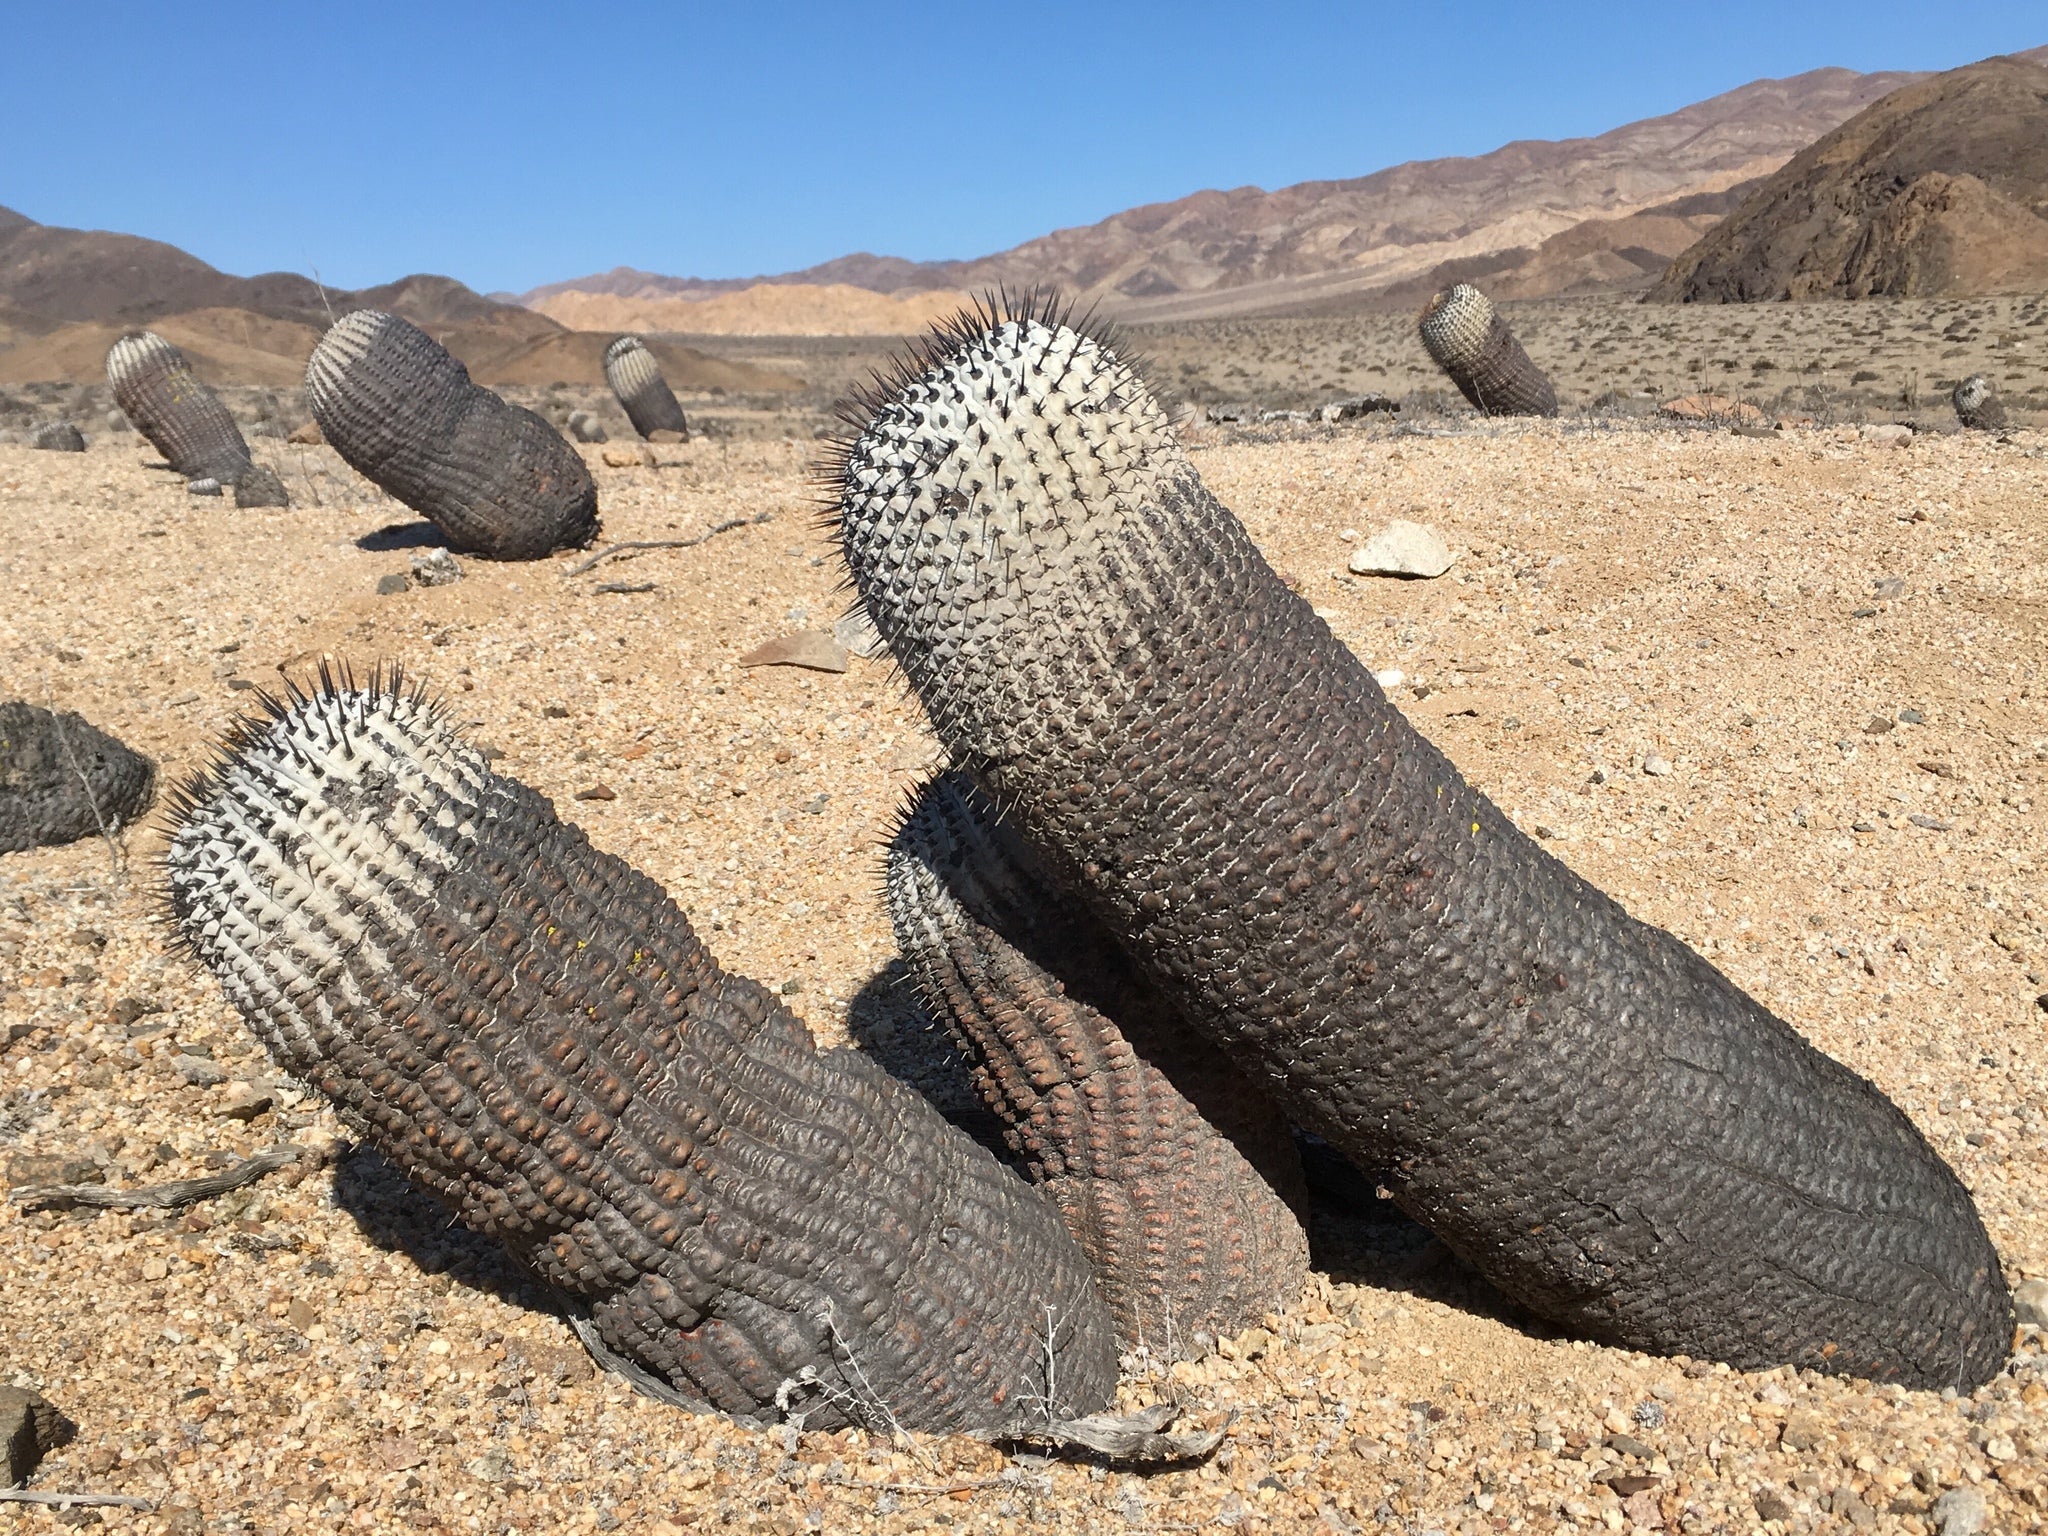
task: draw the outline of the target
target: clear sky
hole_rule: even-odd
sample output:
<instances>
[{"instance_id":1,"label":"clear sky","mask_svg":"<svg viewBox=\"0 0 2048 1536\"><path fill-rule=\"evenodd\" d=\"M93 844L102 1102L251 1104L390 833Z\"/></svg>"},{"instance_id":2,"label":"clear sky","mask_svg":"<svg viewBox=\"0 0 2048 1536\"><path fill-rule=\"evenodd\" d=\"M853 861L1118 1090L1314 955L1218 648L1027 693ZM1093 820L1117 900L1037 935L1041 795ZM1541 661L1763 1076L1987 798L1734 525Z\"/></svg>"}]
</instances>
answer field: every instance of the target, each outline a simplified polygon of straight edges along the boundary
<instances>
[{"instance_id":1,"label":"clear sky","mask_svg":"<svg viewBox=\"0 0 2048 1536\"><path fill-rule=\"evenodd\" d=\"M15 0L0 5L0 202L46 223L114 229L168 240L231 272L316 269L329 284L361 287L414 271L445 271L481 290L518 289L623 264L678 275L739 276L788 270L861 249L922 259L984 255L1052 229L1201 189L1356 176L1405 160L1484 152L1512 139L1589 135L1765 77L1822 67L1939 69L2048 43L2048 3L1911 0L1516 5L1474 0L1455 6L1251 3L827 4L503 4L97 3Z\"/></svg>"}]
</instances>

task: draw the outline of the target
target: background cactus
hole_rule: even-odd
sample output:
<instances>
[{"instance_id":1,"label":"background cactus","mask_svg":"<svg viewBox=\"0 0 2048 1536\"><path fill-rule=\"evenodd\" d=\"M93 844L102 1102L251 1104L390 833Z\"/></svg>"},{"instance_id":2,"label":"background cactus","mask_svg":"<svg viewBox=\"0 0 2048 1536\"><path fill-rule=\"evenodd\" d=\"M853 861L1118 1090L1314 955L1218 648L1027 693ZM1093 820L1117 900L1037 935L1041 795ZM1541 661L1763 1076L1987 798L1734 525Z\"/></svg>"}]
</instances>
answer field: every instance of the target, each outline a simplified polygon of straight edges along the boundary
<instances>
[{"instance_id":1,"label":"background cactus","mask_svg":"<svg viewBox=\"0 0 2048 1536\"><path fill-rule=\"evenodd\" d=\"M2005 429L2007 422L2006 411L1988 379L1981 375L1971 375L1958 383L1952 392L1952 403L1961 424L1967 429L1996 431Z\"/></svg>"},{"instance_id":2,"label":"background cactus","mask_svg":"<svg viewBox=\"0 0 2048 1536\"><path fill-rule=\"evenodd\" d=\"M181 791L166 866L177 929L282 1066L324 1092L388 1159L547 1280L585 1302L606 1345L697 1400L744 1416L951 1430L990 1427L1102 1407L1116 1379L1114 1332L1081 1254L1046 1200L856 1051L824 1051L763 987L720 970L662 889L558 819L542 795L498 775L417 696L390 682L295 697L239 728L217 768Z\"/></svg>"},{"instance_id":3,"label":"background cactus","mask_svg":"<svg viewBox=\"0 0 2048 1536\"><path fill-rule=\"evenodd\" d=\"M2010 1348L2013 1312L1998 1260L1966 1190L1903 1114L1862 1078L1817 1051L1674 936L1638 921L1524 836L1389 704L1366 669L1265 562L1242 526L1205 488L1141 378L1108 347L1042 310L971 317L936 335L878 390L836 469L839 535L860 596L944 739L1036 847L1046 848L1145 975L1304 1125L1380 1175L1398 1201L1509 1295L1568 1328L1625 1347L1967 1389L1996 1373Z\"/></svg>"},{"instance_id":4,"label":"background cactus","mask_svg":"<svg viewBox=\"0 0 2048 1536\"><path fill-rule=\"evenodd\" d=\"M0 702L0 853L68 843L130 824L153 802L156 774L154 763L72 713L57 713L20 701Z\"/></svg>"},{"instance_id":5,"label":"background cactus","mask_svg":"<svg viewBox=\"0 0 2048 1536\"><path fill-rule=\"evenodd\" d=\"M239 508L277 507L289 507L289 498L282 480L275 472L263 465L253 464L235 484L235 502Z\"/></svg>"},{"instance_id":6,"label":"background cactus","mask_svg":"<svg viewBox=\"0 0 2048 1536\"><path fill-rule=\"evenodd\" d=\"M1051 1196L1087 1256L1126 1344L1170 1356L1234 1334L1298 1300L1308 1266L1303 1173L1290 1128L1268 1098L1172 1015L1092 922L1054 891L964 774L955 770L924 786L889 847L886 894L899 945L933 1015L968 1056L975 1083L1031 1177Z\"/></svg>"},{"instance_id":7,"label":"background cactus","mask_svg":"<svg viewBox=\"0 0 2048 1536\"><path fill-rule=\"evenodd\" d=\"M639 435L648 439L657 431L670 431L687 436L685 415L661 372L657 359L637 335L622 335L609 346L603 359L605 377Z\"/></svg>"},{"instance_id":8,"label":"background cactus","mask_svg":"<svg viewBox=\"0 0 2048 1536\"><path fill-rule=\"evenodd\" d=\"M464 366L424 332L404 320L378 311L360 310L344 316L330 328L311 356L306 373L308 402L325 439L358 471L438 526L456 550L506 560L539 559L559 548L585 546L598 531L595 484L583 460L544 419L471 382Z\"/></svg>"},{"instance_id":9,"label":"background cactus","mask_svg":"<svg viewBox=\"0 0 2048 1536\"><path fill-rule=\"evenodd\" d=\"M1487 296L1471 284L1459 283L1434 295L1420 318L1419 331L1426 350L1472 405L1489 416L1555 416L1559 407L1552 383L1530 358Z\"/></svg>"},{"instance_id":10,"label":"background cactus","mask_svg":"<svg viewBox=\"0 0 2048 1536\"><path fill-rule=\"evenodd\" d=\"M188 480L211 477L224 485L235 483L251 463L250 451L226 407L211 388L198 380L181 350L157 334L146 330L121 335L107 354L106 370L115 400L130 422L162 453L173 469Z\"/></svg>"},{"instance_id":11,"label":"background cactus","mask_svg":"<svg viewBox=\"0 0 2048 1536\"><path fill-rule=\"evenodd\" d=\"M86 447L82 433L76 424L68 419L44 424L36 429L32 438L32 446L38 450L72 452L84 452Z\"/></svg>"}]
</instances>

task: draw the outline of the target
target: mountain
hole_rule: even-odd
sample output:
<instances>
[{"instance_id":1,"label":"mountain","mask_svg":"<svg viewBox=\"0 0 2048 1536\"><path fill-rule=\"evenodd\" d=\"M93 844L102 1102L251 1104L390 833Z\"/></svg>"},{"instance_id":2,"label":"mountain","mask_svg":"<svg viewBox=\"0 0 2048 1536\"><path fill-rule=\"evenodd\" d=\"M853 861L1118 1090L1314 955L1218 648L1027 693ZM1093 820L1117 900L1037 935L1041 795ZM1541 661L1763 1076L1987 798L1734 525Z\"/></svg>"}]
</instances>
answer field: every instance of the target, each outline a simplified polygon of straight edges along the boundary
<instances>
[{"instance_id":1,"label":"mountain","mask_svg":"<svg viewBox=\"0 0 2048 1536\"><path fill-rule=\"evenodd\" d=\"M103 378L105 353L121 332L146 324L181 347L206 382L288 387L301 383L306 360L333 317L357 308L379 308L416 323L464 362L478 382L489 384L602 383L601 357L611 335L577 332L529 308L486 299L453 278L421 273L363 291L329 290L299 274L273 273L247 278L226 274L172 245L124 234L43 226L10 209L0 208L0 383L47 381L93 382ZM664 344L658 352L671 385L681 391L773 392L799 388L800 381L781 373Z\"/></svg>"},{"instance_id":2,"label":"mountain","mask_svg":"<svg viewBox=\"0 0 2048 1536\"><path fill-rule=\"evenodd\" d=\"M1962 296L2048 287L2048 67L2048 48L2029 55L1994 58L1917 82L1884 98L1796 155L1674 263L1652 297L1681 303L1823 298Z\"/></svg>"},{"instance_id":3,"label":"mountain","mask_svg":"<svg viewBox=\"0 0 2048 1536\"><path fill-rule=\"evenodd\" d=\"M1444 267L1519 252L1516 264L1538 255L1545 242L1593 221L1613 223L1688 197L1713 196L1771 173L1807 144L1920 74L1823 69L1782 80L1757 81L1667 115L1636 122L1589 139L1515 142L1484 156L1412 162L1357 179L1308 182L1270 192L1255 187L1213 191L1129 210L1092 225L1059 231L977 260L917 263L862 254L779 276L735 282L667 277L626 269L535 289L522 300L537 304L573 292L636 298L700 298L760 283L815 285L842 283L883 292L1053 285L1131 320L1356 308L1374 292ZM1699 230L1656 229L1656 242L1614 245L1604 260L1597 247L1628 231L1583 234L1583 251L1553 251L1550 275L1532 274L1530 284L1580 285L1599 271L1639 284ZM1647 266L1619 252L1647 252Z\"/></svg>"}]
</instances>

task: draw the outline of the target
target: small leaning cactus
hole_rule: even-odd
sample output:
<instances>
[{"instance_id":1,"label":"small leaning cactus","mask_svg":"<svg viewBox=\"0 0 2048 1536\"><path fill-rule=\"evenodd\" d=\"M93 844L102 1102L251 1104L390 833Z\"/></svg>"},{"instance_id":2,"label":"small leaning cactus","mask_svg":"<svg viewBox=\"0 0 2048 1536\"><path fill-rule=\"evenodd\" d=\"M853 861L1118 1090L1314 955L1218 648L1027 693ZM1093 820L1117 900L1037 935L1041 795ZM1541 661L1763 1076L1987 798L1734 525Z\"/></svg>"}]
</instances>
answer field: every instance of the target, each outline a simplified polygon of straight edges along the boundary
<instances>
[{"instance_id":1,"label":"small leaning cactus","mask_svg":"<svg viewBox=\"0 0 2048 1536\"><path fill-rule=\"evenodd\" d=\"M133 425L164 455L171 468L188 480L213 479L224 485L236 483L251 464L251 453L235 422L217 394L195 376L182 350L152 331L144 330L127 333L112 344L105 369L117 404Z\"/></svg>"},{"instance_id":2,"label":"small leaning cactus","mask_svg":"<svg viewBox=\"0 0 2048 1536\"><path fill-rule=\"evenodd\" d=\"M622 335L609 346L602 359L605 377L639 435L650 439L657 430L688 436L685 416L662 373L657 360L638 335Z\"/></svg>"},{"instance_id":3,"label":"small leaning cactus","mask_svg":"<svg viewBox=\"0 0 2048 1536\"><path fill-rule=\"evenodd\" d=\"M1529 357L1487 295L1469 283L1459 283L1434 295L1419 320L1420 336L1427 351L1473 406L1489 416L1555 416L1559 408L1553 384Z\"/></svg>"}]
</instances>

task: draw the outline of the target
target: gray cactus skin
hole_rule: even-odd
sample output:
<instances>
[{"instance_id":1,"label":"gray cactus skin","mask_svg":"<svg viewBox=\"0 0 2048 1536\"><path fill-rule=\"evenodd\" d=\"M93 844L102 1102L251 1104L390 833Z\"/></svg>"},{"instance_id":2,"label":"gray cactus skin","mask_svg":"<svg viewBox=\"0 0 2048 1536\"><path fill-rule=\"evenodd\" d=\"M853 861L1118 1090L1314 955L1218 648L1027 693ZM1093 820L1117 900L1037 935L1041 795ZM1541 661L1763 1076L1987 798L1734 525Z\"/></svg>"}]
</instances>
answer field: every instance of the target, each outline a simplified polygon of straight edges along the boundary
<instances>
[{"instance_id":1,"label":"gray cactus skin","mask_svg":"<svg viewBox=\"0 0 2048 1536\"><path fill-rule=\"evenodd\" d=\"M1144 1346L1157 1356L1192 1355L1298 1300L1307 1274L1306 1185L1291 1129L1279 1110L1140 981L1104 931L1064 898L963 772L956 769L923 786L891 841L885 863L885 896L900 948L929 1009L966 1057L975 1084L1031 1178L1051 1197L1090 1262L1126 1347Z\"/></svg>"},{"instance_id":2,"label":"gray cactus skin","mask_svg":"<svg viewBox=\"0 0 2048 1536\"><path fill-rule=\"evenodd\" d=\"M2007 426L2007 417L2004 405L1987 379L1981 375L1971 375L1958 383L1952 392L1952 405L1962 426L1972 430L1999 431Z\"/></svg>"},{"instance_id":3,"label":"gray cactus skin","mask_svg":"<svg viewBox=\"0 0 2048 1536\"><path fill-rule=\"evenodd\" d=\"M153 803L156 780L155 764L73 713L58 713L20 701L0 702L0 852L17 852L41 846L62 845L131 823Z\"/></svg>"},{"instance_id":4,"label":"gray cactus skin","mask_svg":"<svg viewBox=\"0 0 2048 1536\"><path fill-rule=\"evenodd\" d=\"M69 420L63 420L46 424L36 429L33 435L32 444L37 450L84 453L86 446L82 433L75 423Z\"/></svg>"},{"instance_id":5,"label":"gray cactus skin","mask_svg":"<svg viewBox=\"0 0 2048 1536\"><path fill-rule=\"evenodd\" d=\"M624 335L613 341L602 358L605 377L639 435L645 440L657 431L668 430L688 436L685 415L662 374L657 360L638 335Z\"/></svg>"},{"instance_id":6,"label":"gray cactus skin","mask_svg":"<svg viewBox=\"0 0 2048 1536\"><path fill-rule=\"evenodd\" d=\"M1555 416L1559 408L1553 384L1529 357L1491 301L1472 284L1459 283L1434 295L1422 314L1418 327L1425 348L1473 406L1489 416Z\"/></svg>"},{"instance_id":7,"label":"gray cactus skin","mask_svg":"<svg viewBox=\"0 0 2048 1536\"><path fill-rule=\"evenodd\" d=\"M329 680L240 727L216 768L180 791L166 868L175 926L281 1066L322 1091L391 1162L547 1281L585 1302L605 1343L696 1401L754 1419L970 1431L1105 1406L1117 1373L1113 1328L1081 1254L1047 1201L857 1051L818 1050L804 1026L761 986L721 971L663 890L558 818L544 796L491 770L419 696L387 681L356 689Z\"/></svg>"},{"instance_id":8,"label":"gray cactus skin","mask_svg":"<svg viewBox=\"0 0 2048 1536\"><path fill-rule=\"evenodd\" d=\"M587 545L598 531L595 483L582 459L544 419L471 382L464 366L423 331L396 316L363 309L344 316L331 327L308 361L307 400L324 437L353 468L438 526L455 550L501 560L537 560L558 549Z\"/></svg>"},{"instance_id":9,"label":"gray cactus skin","mask_svg":"<svg viewBox=\"0 0 2048 1536\"><path fill-rule=\"evenodd\" d=\"M1046 308L970 315L932 337L875 395L836 467L838 532L859 594L945 741L1035 846L1055 852L1142 972L1304 1125L1382 1176L1400 1203L1510 1296L1571 1331L1613 1344L1758 1368L1784 1363L1926 1387L1980 1384L2006 1360L2014 1317L2002 1271L1967 1191L1906 1118L1868 1082L1816 1050L1674 936L1641 922L1528 840L1389 704L1366 669L1265 563L1240 523L1204 487L1136 371Z\"/></svg>"},{"instance_id":10,"label":"gray cactus skin","mask_svg":"<svg viewBox=\"0 0 2048 1536\"><path fill-rule=\"evenodd\" d=\"M233 418L213 390L195 377L181 349L157 334L146 330L124 334L111 346L105 366L116 403L129 420L163 455L173 469L188 480L212 478L227 486L236 483L251 463L251 454Z\"/></svg>"}]
</instances>

